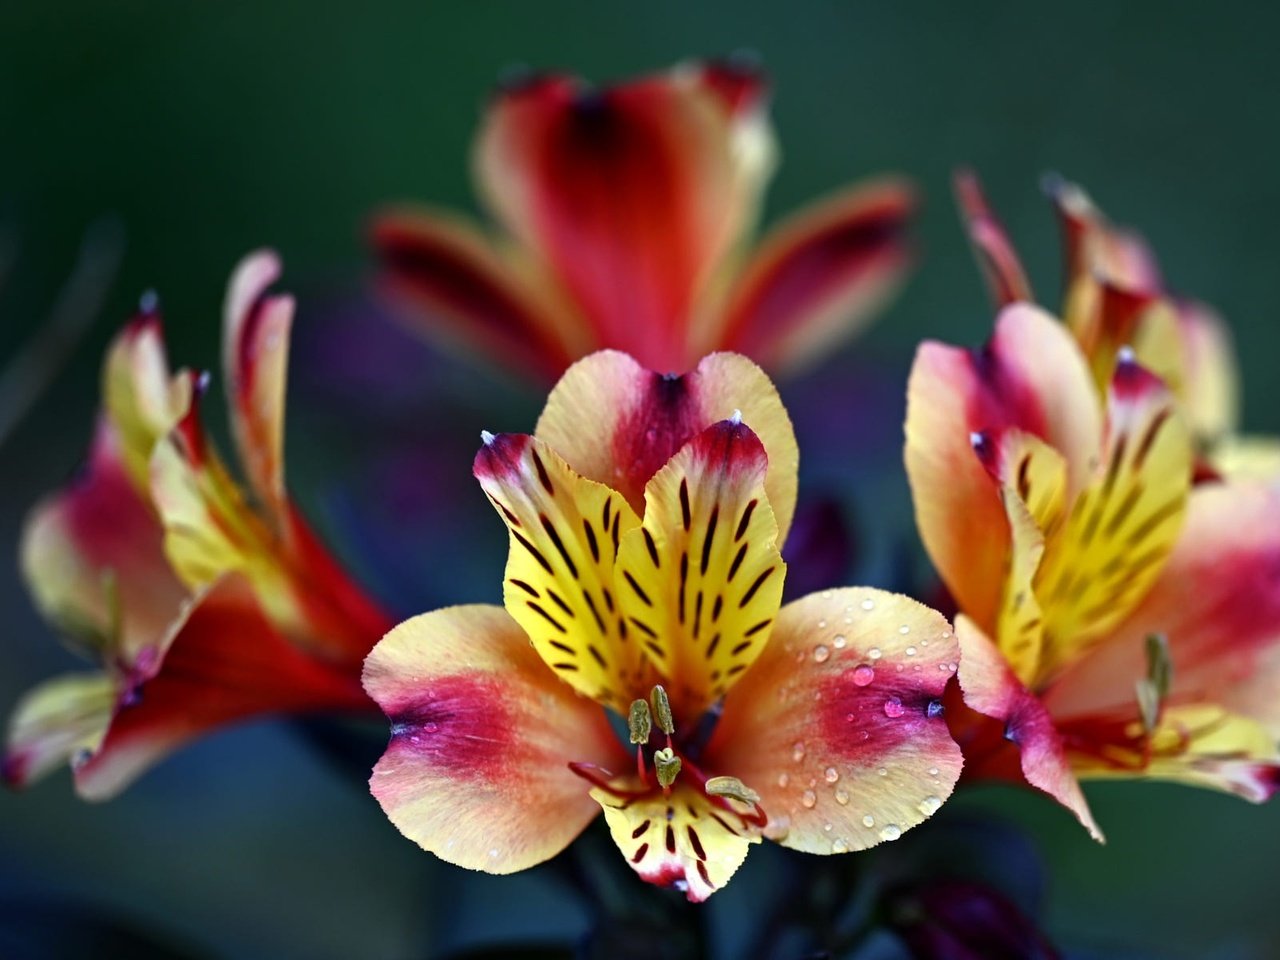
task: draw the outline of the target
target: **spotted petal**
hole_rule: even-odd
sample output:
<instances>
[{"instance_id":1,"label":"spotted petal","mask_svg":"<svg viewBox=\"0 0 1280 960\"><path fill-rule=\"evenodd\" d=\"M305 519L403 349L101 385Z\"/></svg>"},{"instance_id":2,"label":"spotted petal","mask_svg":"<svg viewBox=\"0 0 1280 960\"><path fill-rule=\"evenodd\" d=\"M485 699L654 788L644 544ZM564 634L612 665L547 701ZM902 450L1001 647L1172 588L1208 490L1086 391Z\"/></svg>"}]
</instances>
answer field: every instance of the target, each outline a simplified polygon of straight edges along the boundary
<instances>
[{"instance_id":1,"label":"spotted petal","mask_svg":"<svg viewBox=\"0 0 1280 960\"><path fill-rule=\"evenodd\" d=\"M369 786L389 818L406 836L449 863L493 873L513 873L552 857L570 843L598 811L584 783L567 767L573 761L602 765L626 760L598 706L578 696L541 662L517 623L501 608L474 606L445 609L418 616L397 626L374 648L365 665L364 684L392 722L391 741L373 771Z\"/></svg>"},{"instance_id":2,"label":"spotted petal","mask_svg":"<svg viewBox=\"0 0 1280 960\"><path fill-rule=\"evenodd\" d=\"M1069 662L1104 637L1135 607L1159 574L1181 530L1189 488L1192 458L1189 432L1171 394L1158 379L1131 361L1122 360L1111 383L1104 455L1092 480L1076 501L1060 535L1053 539L1036 578L1036 594L1042 609L1047 641L1043 668L1047 673Z\"/></svg>"},{"instance_id":3,"label":"spotted petal","mask_svg":"<svg viewBox=\"0 0 1280 960\"><path fill-rule=\"evenodd\" d=\"M708 428L692 440L651 480L647 488L643 527L625 535L619 552L616 585L624 614L668 684L678 717L695 718L734 684L766 646L781 600L785 570L777 543L777 528L764 486L768 463L762 443L746 424L728 419Z\"/></svg>"},{"instance_id":4,"label":"spotted petal","mask_svg":"<svg viewBox=\"0 0 1280 960\"><path fill-rule=\"evenodd\" d=\"M961 754L948 732L940 701L960 657L948 623L937 613L906 597L866 588L848 588L813 595L782 608L769 646L725 700L722 717L707 751L708 762L757 791L769 820L768 833L786 846L819 854L863 849L899 835L934 812L949 795L961 771Z\"/></svg>"},{"instance_id":5,"label":"spotted petal","mask_svg":"<svg viewBox=\"0 0 1280 960\"><path fill-rule=\"evenodd\" d=\"M731 113L725 110L720 96L699 83L661 75L614 87L593 90L568 77L546 76L503 90L491 106L476 145L477 176L495 213L526 249L539 253L580 307L600 342L626 350L650 368L683 372L688 353L687 337L696 300L751 213L743 202Z\"/></svg>"},{"instance_id":6,"label":"spotted petal","mask_svg":"<svg viewBox=\"0 0 1280 960\"><path fill-rule=\"evenodd\" d=\"M906 429L906 463L919 531L933 562L962 609L988 630L994 629L1010 547L1007 521L1000 500L970 443L973 433L995 433L1013 426L1042 439L1065 458L1070 493L1083 487L1101 445L1101 415L1086 365L1073 340L1057 321L1031 305L1017 304L1001 311L992 340L981 350L969 351L929 341L919 348L909 381Z\"/></svg>"},{"instance_id":7,"label":"spotted petal","mask_svg":"<svg viewBox=\"0 0 1280 960\"><path fill-rule=\"evenodd\" d=\"M643 513L645 485L689 440L716 422L730 418L737 410L761 440L770 461L765 488L778 525L780 543L784 541L795 509L798 451L791 423L774 386L762 370L745 357L721 352L704 358L693 371L680 377L663 376L645 369L632 358L616 351L603 351L582 360L569 369L549 397L535 434L562 455L576 472L620 492L638 515Z\"/></svg>"},{"instance_id":8,"label":"spotted petal","mask_svg":"<svg viewBox=\"0 0 1280 960\"><path fill-rule=\"evenodd\" d=\"M510 531L510 548L504 583L504 599L508 612L522 626L543 660L574 689L624 713L632 699L646 690L647 666L638 637L628 624L613 574L621 540L640 524L622 497L607 487L578 476L547 444L526 435L505 434L487 438L475 460L474 473Z\"/></svg>"},{"instance_id":9,"label":"spotted petal","mask_svg":"<svg viewBox=\"0 0 1280 960\"><path fill-rule=\"evenodd\" d=\"M719 347L744 353L771 369L795 369L864 327L902 283L913 258L907 233L916 205L913 190L903 181L886 180L865 184L815 204L811 209L796 214L769 232L735 284L718 331L711 331L702 344L704 351Z\"/></svg>"},{"instance_id":10,"label":"spotted petal","mask_svg":"<svg viewBox=\"0 0 1280 960\"><path fill-rule=\"evenodd\" d=\"M656 790L635 800L601 788L591 790L591 797L600 803L613 838L635 871L649 883L683 890L691 902L701 902L727 883L749 852L751 844L759 842L759 832L736 814L733 801L712 799L685 779L679 780L668 796ZM622 777L609 784L617 792L639 787L635 777Z\"/></svg>"},{"instance_id":11,"label":"spotted petal","mask_svg":"<svg viewBox=\"0 0 1280 960\"><path fill-rule=\"evenodd\" d=\"M1096 840L1103 841L1103 836L1094 819L1069 761L1064 743L1045 707L1017 678L995 645L968 617L961 615L956 620L955 629L960 648L959 680L965 704L974 711L1004 723L1005 737L1018 747L1022 775L1030 785L1048 794L1069 810Z\"/></svg>"}]
</instances>

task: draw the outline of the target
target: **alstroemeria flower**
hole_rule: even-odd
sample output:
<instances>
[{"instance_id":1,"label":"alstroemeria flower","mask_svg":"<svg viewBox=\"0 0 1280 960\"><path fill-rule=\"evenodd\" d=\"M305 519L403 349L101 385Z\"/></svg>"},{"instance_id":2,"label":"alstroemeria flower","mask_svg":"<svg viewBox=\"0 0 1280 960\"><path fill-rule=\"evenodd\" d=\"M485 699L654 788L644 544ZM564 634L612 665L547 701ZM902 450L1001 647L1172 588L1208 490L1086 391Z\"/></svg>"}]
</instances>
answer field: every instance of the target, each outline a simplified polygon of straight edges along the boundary
<instances>
[{"instance_id":1,"label":"alstroemeria flower","mask_svg":"<svg viewBox=\"0 0 1280 960\"><path fill-rule=\"evenodd\" d=\"M909 384L905 459L920 532L929 554L962 611L955 624L962 651L959 682L967 706L998 723L955 731L966 751L966 774L1017 776L1058 799L1098 835L1076 778L1087 776L1153 777L1214 786L1260 802L1276 788L1280 697L1280 490L1263 482L1192 483L1193 443L1183 408L1161 381L1122 350L1108 388L1105 409L1099 401L1086 357L1064 326L1032 305L1016 304L1001 311L992 340L975 352L931 342L920 346Z\"/></svg>"},{"instance_id":2,"label":"alstroemeria flower","mask_svg":"<svg viewBox=\"0 0 1280 960\"><path fill-rule=\"evenodd\" d=\"M267 291L280 272L275 255L262 252L243 261L228 292L224 344L230 420L248 490L235 482L202 430L197 406L206 381L186 369L171 375L153 300L117 337L108 351L103 378L103 404L86 467L74 482L38 506L28 521L21 549L23 572L40 610L98 663L100 669L56 678L37 687L20 703L12 720L3 771L9 783L24 785L70 759L78 792L89 800L110 797L171 749L214 727L265 712L374 709L358 683L363 657L392 622L350 582L305 523L285 493L282 454L285 373L293 300Z\"/></svg>"},{"instance_id":3,"label":"alstroemeria flower","mask_svg":"<svg viewBox=\"0 0 1280 960\"><path fill-rule=\"evenodd\" d=\"M899 285L911 258L904 231L915 204L911 189L899 179L876 180L838 194L774 228L747 257L747 242L775 155L763 78L752 68L730 63L695 63L602 89L564 75L537 75L503 87L488 108L474 148L474 177L501 231L494 237L447 213L406 211L383 215L372 232L388 286L428 333L471 346L549 381L574 360L602 347L624 350L650 369L685 373L710 351L734 349L775 370L800 364L862 326Z\"/></svg>"},{"instance_id":4,"label":"alstroemeria flower","mask_svg":"<svg viewBox=\"0 0 1280 960\"><path fill-rule=\"evenodd\" d=\"M1218 314L1206 304L1170 294L1152 250L1138 234L1113 226L1079 186L1054 178L1046 186L1059 216L1065 248L1066 294L1061 314L1083 350L1098 388L1104 394L1122 348L1131 348L1139 363L1159 376L1181 401L1202 462L1197 465L1197 474L1259 479L1280 477L1280 438L1239 436L1239 389L1237 368L1230 333ZM997 306L1019 301L1034 302L1032 289L1015 250L985 198L977 178L966 171L956 176L957 195L973 246Z\"/></svg>"},{"instance_id":5,"label":"alstroemeria flower","mask_svg":"<svg viewBox=\"0 0 1280 960\"><path fill-rule=\"evenodd\" d=\"M519 871L559 853L601 809L620 850L643 879L684 889L691 900L702 900L727 881L762 834L793 848L821 854L858 850L895 837L936 810L959 776L960 755L945 726L940 699L958 661L956 641L943 617L909 598L866 588L831 589L779 608L785 569L779 550L794 513L797 453L790 422L768 377L743 356L715 353L682 378L650 373L625 354L602 351L572 366L552 393L534 435L485 435L474 473L511 532L502 609L482 605L429 612L399 625L370 653L364 684L392 720L392 739L371 780L372 791L402 833L450 863L495 873ZM628 718L632 747L624 747L609 726L606 708Z\"/></svg>"}]
</instances>

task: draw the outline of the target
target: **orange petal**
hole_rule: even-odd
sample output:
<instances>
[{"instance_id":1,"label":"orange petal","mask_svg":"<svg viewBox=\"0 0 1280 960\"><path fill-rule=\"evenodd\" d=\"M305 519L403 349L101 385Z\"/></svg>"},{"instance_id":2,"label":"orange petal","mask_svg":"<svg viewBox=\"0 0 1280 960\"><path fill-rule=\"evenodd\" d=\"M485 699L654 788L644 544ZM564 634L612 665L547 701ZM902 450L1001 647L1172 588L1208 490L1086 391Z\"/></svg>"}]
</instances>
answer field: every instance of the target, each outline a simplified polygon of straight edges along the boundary
<instances>
[{"instance_id":1,"label":"orange petal","mask_svg":"<svg viewBox=\"0 0 1280 960\"><path fill-rule=\"evenodd\" d=\"M1192 471L1192 451L1188 429L1174 398L1160 380L1123 355L1111 383L1103 456L1091 481L1078 497L1060 533L1052 538L1036 577L1035 591L1042 611L1046 642L1041 668L1045 676L1066 665L1102 639L1138 604L1157 577L1175 544L1183 522Z\"/></svg>"},{"instance_id":2,"label":"orange petal","mask_svg":"<svg viewBox=\"0 0 1280 960\"><path fill-rule=\"evenodd\" d=\"M1255 718L1280 733L1280 664L1273 662L1280 647L1280 492L1266 484L1197 485L1188 499L1185 524L1174 550L1141 602L1107 640L1061 677L1046 694L1046 702L1055 715L1073 717L1103 712L1132 702L1134 681L1145 675L1144 640L1153 633L1166 636L1173 666L1172 698L1180 702L1211 702Z\"/></svg>"},{"instance_id":3,"label":"orange petal","mask_svg":"<svg viewBox=\"0 0 1280 960\"><path fill-rule=\"evenodd\" d=\"M545 380L559 376L574 358L592 350L596 338L574 313L571 305L557 305L511 257L505 257L480 232L458 220L428 211L391 211L377 218L372 229L372 242L381 264L381 282L393 298L409 307L409 321L431 336L473 348Z\"/></svg>"},{"instance_id":4,"label":"orange petal","mask_svg":"<svg viewBox=\"0 0 1280 960\"><path fill-rule=\"evenodd\" d=\"M613 839L634 870L647 882L684 891L690 902L701 902L726 884L745 859L753 843L759 842L759 833L728 808L728 803L717 804L683 777L677 781L669 795L656 791L635 799L624 798L609 790L596 788L589 794L601 805ZM609 785L619 793L639 787L635 776L619 778Z\"/></svg>"},{"instance_id":5,"label":"orange petal","mask_svg":"<svg viewBox=\"0 0 1280 960\"><path fill-rule=\"evenodd\" d=\"M961 771L960 751L951 738L941 706L942 693L955 671L959 649L947 623L939 614L906 597L866 588L847 588L813 595L782 608L767 649L725 699L723 714L706 754L706 763L718 773L735 776L761 795L760 804L770 819L766 832L787 846L813 853L834 853L862 849L896 837L933 813L950 793Z\"/></svg>"},{"instance_id":6,"label":"orange petal","mask_svg":"<svg viewBox=\"0 0 1280 960\"><path fill-rule=\"evenodd\" d=\"M971 445L972 434L995 433L1013 426L1040 438L1065 457L1070 492L1082 487L1101 446L1101 415L1088 370L1073 340L1056 320L1034 307L1018 303L1001 311L992 340L976 352L927 341L918 350L908 387L905 457L918 527L931 559L962 609L987 629L994 630L1009 554L1008 525L997 492Z\"/></svg>"},{"instance_id":7,"label":"orange petal","mask_svg":"<svg viewBox=\"0 0 1280 960\"><path fill-rule=\"evenodd\" d=\"M1178 304L1178 325L1183 353L1184 378L1181 387L1181 397L1195 434L1204 442L1211 445L1235 432L1239 418L1239 376L1230 332L1218 314L1205 304L1190 301Z\"/></svg>"},{"instance_id":8,"label":"orange petal","mask_svg":"<svg viewBox=\"0 0 1280 960\"><path fill-rule=\"evenodd\" d=\"M268 289L279 278L281 267L278 257L271 251L260 251L241 260L230 281L226 298L223 337L223 365L226 372L230 419L243 471L260 501L279 524L285 501L283 455L284 411L289 339L295 302L290 295L268 295Z\"/></svg>"},{"instance_id":9,"label":"orange petal","mask_svg":"<svg viewBox=\"0 0 1280 960\"><path fill-rule=\"evenodd\" d=\"M743 201L732 118L719 95L700 83L690 83L677 72L595 90L567 77L546 76L503 91L491 106L476 145L477 175L495 212L516 238L546 261L581 308L601 344L626 350L650 368L684 372L690 359L688 332L697 297L741 230L749 212Z\"/></svg>"},{"instance_id":10,"label":"orange petal","mask_svg":"<svg viewBox=\"0 0 1280 960\"><path fill-rule=\"evenodd\" d=\"M719 329L709 332L702 344L703 350L723 348L743 353L772 369L795 368L813 359L864 327L902 283L913 258L906 230L917 206L913 190L901 180L882 180L850 189L792 217L769 232L734 286Z\"/></svg>"},{"instance_id":11,"label":"orange petal","mask_svg":"<svg viewBox=\"0 0 1280 960\"><path fill-rule=\"evenodd\" d=\"M1024 269L1004 228L988 204L979 179L972 171L962 170L955 174L953 184L957 201L974 253L996 306L1003 306L1019 301L1034 302L1034 297Z\"/></svg>"},{"instance_id":12,"label":"orange petal","mask_svg":"<svg viewBox=\"0 0 1280 960\"><path fill-rule=\"evenodd\" d=\"M509 557L505 572L504 601L509 614L518 622L545 663L574 689L625 714L631 700L648 692L649 671L639 636L628 626L614 572L620 541L640 523L623 498L609 488L576 475L549 446L527 435L488 435L474 462L474 473L510 531Z\"/></svg>"},{"instance_id":13,"label":"orange petal","mask_svg":"<svg viewBox=\"0 0 1280 960\"><path fill-rule=\"evenodd\" d=\"M469 606L441 610L415 617L394 628L375 648L365 664L364 685L392 722L391 739L370 780L371 790L392 822L409 838L447 862L492 873L512 873L553 857L578 835L598 810L583 782L568 769L569 762L628 763L599 706L577 696L540 660L517 623L499 607Z\"/></svg>"},{"instance_id":14,"label":"orange petal","mask_svg":"<svg viewBox=\"0 0 1280 960\"><path fill-rule=\"evenodd\" d=\"M762 443L746 424L729 419L706 429L683 448L648 484L643 526L623 536L615 581L621 605L636 635L667 682L677 718L691 723L747 670L767 644L780 603L786 568L778 549L777 528L764 486L768 462Z\"/></svg>"},{"instance_id":15,"label":"orange petal","mask_svg":"<svg viewBox=\"0 0 1280 960\"><path fill-rule=\"evenodd\" d=\"M564 457L576 472L622 493L637 514L643 513L645 485L689 440L714 423L731 418L736 410L762 441L770 462L765 487L779 527L779 543L783 543L794 513L798 451L791 422L769 377L747 358L733 354L714 354L703 359L693 371L680 377L663 376L645 369L628 355L605 350L580 361L570 368L550 395L535 434Z\"/></svg>"},{"instance_id":16,"label":"orange petal","mask_svg":"<svg viewBox=\"0 0 1280 960\"><path fill-rule=\"evenodd\" d=\"M1030 785L1048 794L1073 813L1096 840L1103 841L1103 836L1093 817L1066 755L1065 745L1045 707L1016 677L995 645L967 616L959 615L955 627L960 649L959 680L965 704L976 712L1005 723L1005 737L1018 747L1022 773Z\"/></svg>"},{"instance_id":17,"label":"orange petal","mask_svg":"<svg viewBox=\"0 0 1280 960\"><path fill-rule=\"evenodd\" d=\"M64 631L106 657L130 665L144 649L163 635L181 608L188 592L171 570L164 553L162 529L151 505L134 485L118 430L105 418L99 422L86 467L68 487L39 504L26 521L20 549L22 574L42 614Z\"/></svg>"}]
</instances>

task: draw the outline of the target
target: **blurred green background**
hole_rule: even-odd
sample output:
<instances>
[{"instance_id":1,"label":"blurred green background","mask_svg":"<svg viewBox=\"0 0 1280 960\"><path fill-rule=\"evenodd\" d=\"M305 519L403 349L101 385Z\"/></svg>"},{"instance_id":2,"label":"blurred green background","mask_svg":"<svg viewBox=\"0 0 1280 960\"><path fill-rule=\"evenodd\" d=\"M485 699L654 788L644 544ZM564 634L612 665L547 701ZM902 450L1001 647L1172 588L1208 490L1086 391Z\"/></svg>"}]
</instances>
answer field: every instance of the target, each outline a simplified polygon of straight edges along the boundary
<instances>
[{"instance_id":1,"label":"blurred green background","mask_svg":"<svg viewBox=\"0 0 1280 960\"><path fill-rule=\"evenodd\" d=\"M767 204L768 219L861 175L901 170L923 188L922 266L904 295L861 342L787 390L806 459L806 489L838 495L860 522L859 578L879 581L895 544L910 537L907 491L898 460L901 387L914 344L924 336L976 343L992 318L949 200L949 173L961 162L979 169L1046 302L1057 301L1057 228L1036 183L1050 169L1083 183L1115 220L1140 227L1158 250L1171 285L1221 308L1240 346L1248 428L1280 433L1280 330L1273 313L1280 235L1278 8L1255 3L1076 3L1053 6L1015 2L533 4L84 2L12 0L0 6L0 233L15 244L14 270L0 290L0 365L45 321L88 225L110 215L123 226L128 244L106 307L38 407L0 451L0 711L36 680L73 664L27 603L13 559L22 513L72 471L88 438L102 346L145 288L158 289L177 362L214 365L223 285L237 258L263 244L283 253L286 287L301 295L288 444L292 487L355 565L405 613L456 600L496 599L504 538L468 478L478 429L529 429L540 400L483 368L443 359L399 334L360 296L370 271L360 232L371 209L403 198L474 210L466 155L487 88L507 66L561 67L601 81L662 67L685 57L755 50L775 80L774 114L784 159ZM387 825L359 779L336 771L283 725L259 724L202 741L104 807L79 804L62 774L23 795L0 795L0 924L75 913L142 929L216 957L425 958L435 943L500 935L573 936L584 919L545 877L490 881L444 872ZM1280 811L1174 787L1109 785L1089 792L1112 843L1099 848L1046 800L996 790L960 802L999 807L1031 830L1050 867L1049 928L1080 956L1280 957L1280 922L1271 881L1280 852ZM362 503L374 460L430 493L409 524L416 538L390 560L360 534L383 521L387 503ZM389 337L397 362L359 379L301 366L341 332ZM748 879L713 907L721 927L751 908ZM763 856L749 861L743 876L769 869ZM392 440L415 448L387 459ZM441 564L446 544L464 549Z\"/></svg>"}]
</instances>

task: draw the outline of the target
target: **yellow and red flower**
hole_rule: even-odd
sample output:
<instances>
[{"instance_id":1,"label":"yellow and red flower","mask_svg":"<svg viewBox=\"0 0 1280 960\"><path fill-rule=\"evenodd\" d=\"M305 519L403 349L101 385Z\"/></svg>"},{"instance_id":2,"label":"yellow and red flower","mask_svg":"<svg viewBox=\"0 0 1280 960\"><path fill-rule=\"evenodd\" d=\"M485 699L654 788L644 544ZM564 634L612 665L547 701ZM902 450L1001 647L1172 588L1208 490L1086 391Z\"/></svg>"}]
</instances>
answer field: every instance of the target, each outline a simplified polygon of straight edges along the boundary
<instances>
[{"instance_id":1,"label":"yellow and red flower","mask_svg":"<svg viewBox=\"0 0 1280 960\"><path fill-rule=\"evenodd\" d=\"M906 597L866 588L832 589L780 607L785 567L779 552L794 513L797 451L790 421L768 377L742 355L713 354L684 376L652 374L624 353L605 351L574 364L551 394L534 435L485 435L474 473L511 532L502 608L457 607L420 615L393 629L368 657L364 685L392 721L392 739L371 780L372 791L402 833L448 862L499 874L525 869L562 851L601 809L620 849L641 877L701 900L726 883L761 834L814 854L858 850L897 836L938 809L960 773L960 755L942 716L941 696L959 661L956 641L942 616ZM634 755L615 738L603 707L627 718Z\"/></svg>"},{"instance_id":2,"label":"yellow and red flower","mask_svg":"<svg viewBox=\"0 0 1280 960\"><path fill-rule=\"evenodd\" d=\"M773 370L798 365L860 327L899 285L911 258L905 232L915 204L911 189L899 179L882 179L844 191L778 226L744 259L763 189L774 165L775 150L767 116L767 85L756 70L736 63L695 63L619 85L598 89L566 75L537 75L505 86L491 103L475 144L474 171L484 198L502 230L497 238L441 211L399 212L380 217L372 232L387 284L428 333L463 343L547 379L555 378L574 360L602 347L626 351L650 369L685 373L707 352L720 349L743 352Z\"/></svg>"},{"instance_id":3,"label":"yellow and red flower","mask_svg":"<svg viewBox=\"0 0 1280 960\"><path fill-rule=\"evenodd\" d=\"M906 463L922 540L961 612L955 626L962 651L958 680L965 704L989 723L956 709L949 715L966 755L966 775L1022 778L1068 806L1095 835L1099 835L1078 784L1079 777L1120 776L1169 779L1222 788L1258 802L1274 792L1280 763L1275 740L1280 727L1280 489L1263 481L1192 482L1194 447L1189 419L1170 389L1126 350L1119 351L1104 404L1099 401L1088 357L1063 325L1033 305L1016 303L1001 310L992 340L975 352L932 342L920 346L909 382L906 430Z\"/></svg>"},{"instance_id":4,"label":"yellow and red flower","mask_svg":"<svg viewBox=\"0 0 1280 960\"><path fill-rule=\"evenodd\" d=\"M1066 293L1061 315L1085 354L1099 392L1105 393L1122 348L1131 348L1139 363L1159 376L1180 400L1197 446L1197 476L1280 477L1280 439L1239 435L1239 379L1229 330L1216 312L1206 304L1169 293L1154 253L1138 234L1113 226L1079 186L1051 177L1045 185L1058 213L1065 249ZM972 173L963 172L956 177L956 192L973 246L997 307L1020 301L1035 302L1031 287L1015 250Z\"/></svg>"},{"instance_id":5,"label":"yellow and red flower","mask_svg":"<svg viewBox=\"0 0 1280 960\"><path fill-rule=\"evenodd\" d=\"M224 363L233 434L248 489L236 483L203 431L198 406L208 380L185 370L170 374L156 303L151 298L109 347L103 374L103 403L86 466L76 481L35 508L27 523L21 549L22 569L40 611L100 664L97 670L58 677L35 688L19 705L12 720L2 772L10 783L22 786L70 759L78 792L90 800L110 797L173 748L215 727L261 713L317 710L372 711L359 683L362 658L391 622L348 578L302 519L285 491L282 456L284 396L292 298L267 292L280 272L275 255L261 252L244 260L229 285L224 332Z\"/></svg>"}]
</instances>

